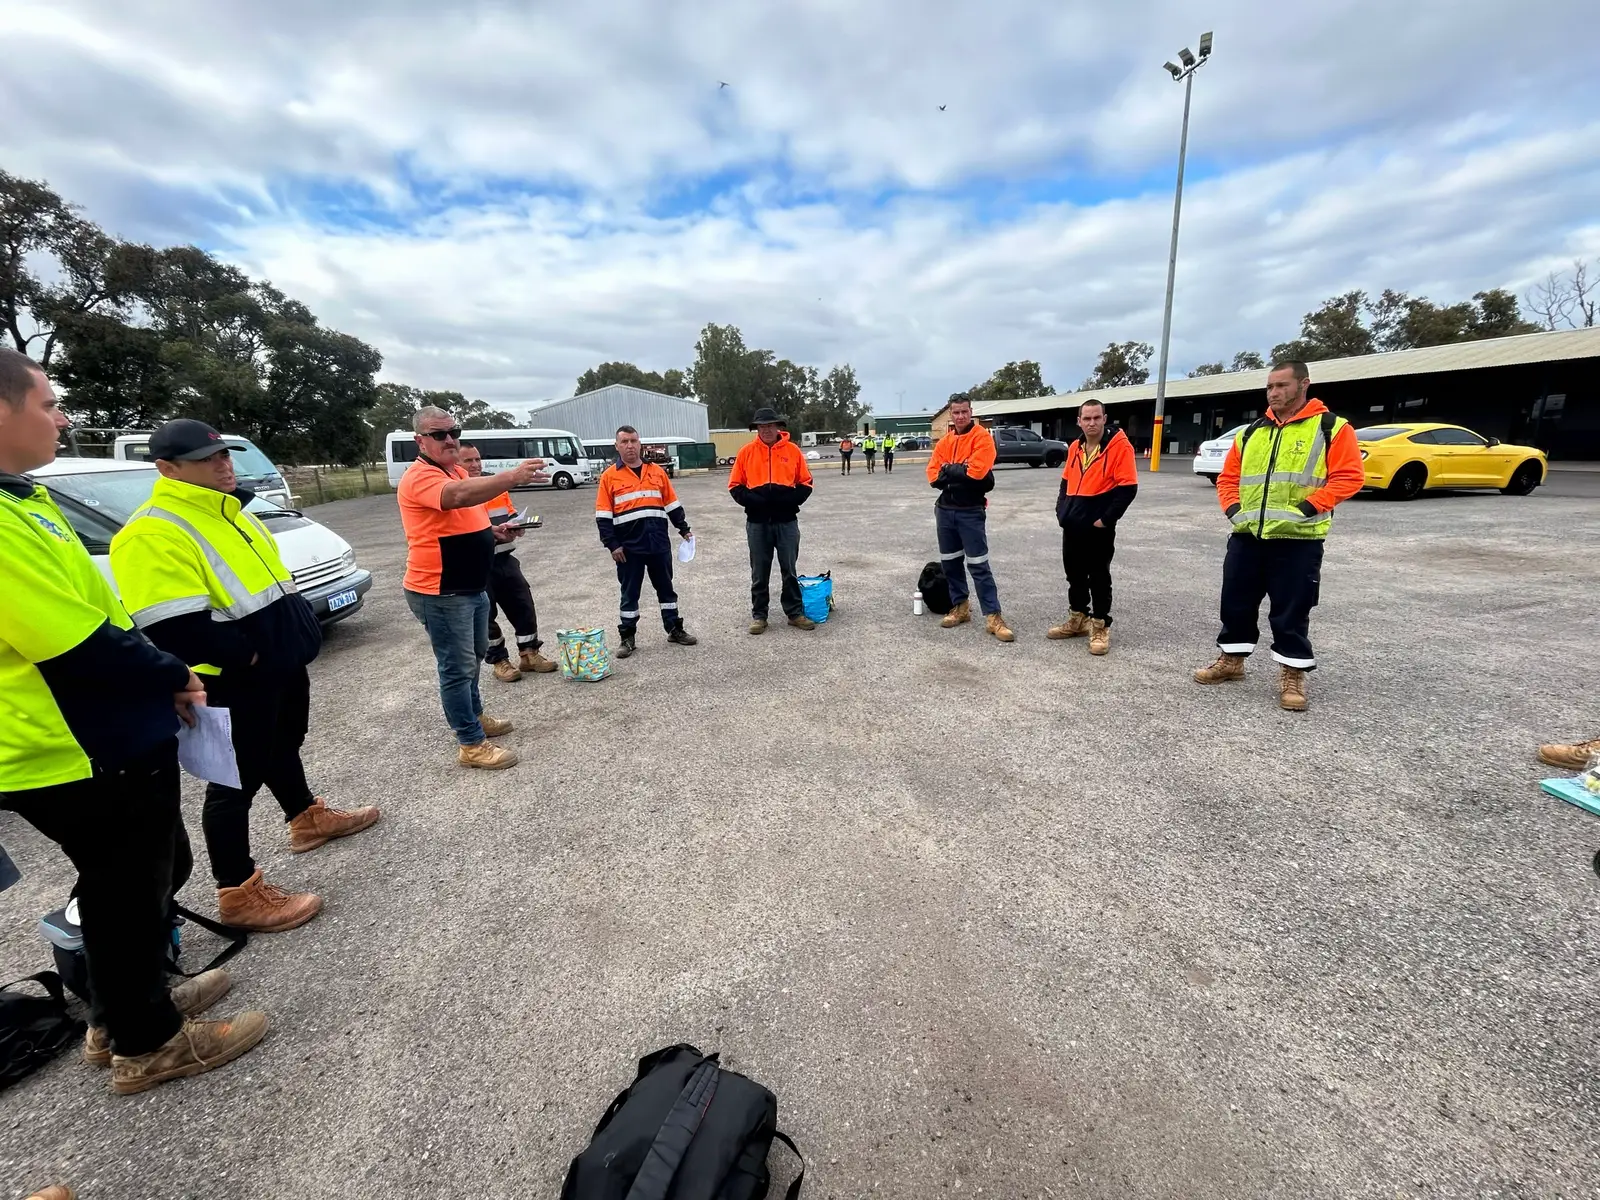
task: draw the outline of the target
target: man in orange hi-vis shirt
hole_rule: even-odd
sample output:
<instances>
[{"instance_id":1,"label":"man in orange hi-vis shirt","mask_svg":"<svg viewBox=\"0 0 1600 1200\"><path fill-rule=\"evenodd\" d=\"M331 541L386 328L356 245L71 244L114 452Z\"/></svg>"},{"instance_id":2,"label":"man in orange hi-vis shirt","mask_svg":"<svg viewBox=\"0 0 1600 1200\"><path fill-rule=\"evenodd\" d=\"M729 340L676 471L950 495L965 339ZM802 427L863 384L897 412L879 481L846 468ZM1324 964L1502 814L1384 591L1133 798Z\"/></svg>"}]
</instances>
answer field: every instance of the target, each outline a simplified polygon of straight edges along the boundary
<instances>
[{"instance_id":1,"label":"man in orange hi-vis shirt","mask_svg":"<svg viewBox=\"0 0 1600 1200\"><path fill-rule=\"evenodd\" d=\"M1004 642L1015 641L1014 634L1004 621L990 564L986 530L986 495L993 488L996 449L992 433L974 422L970 396L957 392L949 400L949 428L935 447L926 469L930 485L941 492L935 507L938 547L953 606L940 623L946 629L970 621L967 578L969 569L986 621L987 632Z\"/></svg>"},{"instance_id":2,"label":"man in orange hi-vis shirt","mask_svg":"<svg viewBox=\"0 0 1600 1200\"><path fill-rule=\"evenodd\" d=\"M1078 421L1082 434L1068 449L1057 501L1057 520L1063 531L1063 566L1068 579L1069 620L1048 630L1047 637L1056 640L1088 635L1090 653L1099 656L1109 652L1112 588L1110 565L1114 553L1116 526L1137 493L1136 465L1132 445L1120 428L1106 435L1106 411L1103 402L1089 398L1079 406Z\"/></svg>"}]
</instances>

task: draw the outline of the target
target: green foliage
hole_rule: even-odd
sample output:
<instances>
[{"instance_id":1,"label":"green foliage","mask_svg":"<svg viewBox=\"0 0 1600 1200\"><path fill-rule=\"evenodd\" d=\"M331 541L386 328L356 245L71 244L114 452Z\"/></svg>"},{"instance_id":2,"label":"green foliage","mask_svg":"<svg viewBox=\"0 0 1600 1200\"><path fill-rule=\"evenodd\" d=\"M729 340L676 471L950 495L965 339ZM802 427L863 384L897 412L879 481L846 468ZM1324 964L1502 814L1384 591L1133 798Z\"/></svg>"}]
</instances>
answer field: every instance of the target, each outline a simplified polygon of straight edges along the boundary
<instances>
[{"instance_id":1,"label":"green foliage","mask_svg":"<svg viewBox=\"0 0 1600 1200\"><path fill-rule=\"evenodd\" d=\"M1200 364L1188 373L1189 378L1221 375L1225 373L1227 369L1224 363L1218 362Z\"/></svg>"},{"instance_id":2,"label":"green foliage","mask_svg":"<svg viewBox=\"0 0 1600 1200\"><path fill-rule=\"evenodd\" d=\"M824 431L846 430L858 423L866 410L859 402L860 384L848 363L833 367L823 376L814 368L778 358L771 350L747 348L737 327L710 324L702 330L686 381L693 394L707 404L709 421L714 428L745 427L756 409L769 405L788 418L791 428Z\"/></svg>"},{"instance_id":3,"label":"green foliage","mask_svg":"<svg viewBox=\"0 0 1600 1200\"><path fill-rule=\"evenodd\" d=\"M1264 369L1267 365L1262 356L1254 351L1240 351L1234 355L1229 369L1234 372Z\"/></svg>"},{"instance_id":4,"label":"green foliage","mask_svg":"<svg viewBox=\"0 0 1600 1200\"><path fill-rule=\"evenodd\" d=\"M1471 300L1443 306L1387 288L1374 302L1365 292L1353 291L1326 301L1321 308L1304 316L1300 338L1273 347L1274 361L1296 359L1311 362L1327 359L1455 343L1538 331L1540 326L1522 319L1516 297L1500 288L1477 292Z\"/></svg>"},{"instance_id":5,"label":"green foliage","mask_svg":"<svg viewBox=\"0 0 1600 1200\"><path fill-rule=\"evenodd\" d=\"M1009 362L994 372L986 382L966 390L974 401L1024 398L1057 394L1053 387L1044 383L1039 363L1031 360Z\"/></svg>"},{"instance_id":6,"label":"green foliage","mask_svg":"<svg viewBox=\"0 0 1600 1200\"><path fill-rule=\"evenodd\" d=\"M577 378L575 394L584 394L612 384L623 384L671 396L687 397L691 394L684 371L674 368L661 373L643 370L631 362L606 362L585 372Z\"/></svg>"},{"instance_id":7,"label":"green foliage","mask_svg":"<svg viewBox=\"0 0 1600 1200\"><path fill-rule=\"evenodd\" d=\"M1121 343L1111 343L1101 352L1093 372L1080 386L1079 391L1142 384L1148 381L1150 373L1148 364L1154 349L1148 342L1128 341Z\"/></svg>"}]
</instances>

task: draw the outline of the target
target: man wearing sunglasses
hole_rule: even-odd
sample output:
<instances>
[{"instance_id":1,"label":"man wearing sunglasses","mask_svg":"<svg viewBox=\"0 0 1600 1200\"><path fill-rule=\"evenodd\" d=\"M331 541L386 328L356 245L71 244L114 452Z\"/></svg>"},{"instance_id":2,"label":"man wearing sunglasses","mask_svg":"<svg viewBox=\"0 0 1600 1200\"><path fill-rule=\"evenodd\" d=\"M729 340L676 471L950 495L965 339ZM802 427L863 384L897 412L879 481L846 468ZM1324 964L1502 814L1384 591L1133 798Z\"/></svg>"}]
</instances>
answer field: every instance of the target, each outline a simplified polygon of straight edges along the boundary
<instances>
[{"instance_id":1,"label":"man wearing sunglasses","mask_svg":"<svg viewBox=\"0 0 1600 1200\"><path fill-rule=\"evenodd\" d=\"M484 504L506 491L547 480L542 459L525 460L511 471L471 479L459 462L461 428L447 411L431 406L420 409L413 420L419 454L404 475L397 491L408 547L404 588L408 606L427 631L435 655L443 712L459 743L458 762L467 767L502 769L516 765L517 755L486 740L512 732L512 723L483 714L478 668L488 650L489 582L497 542Z\"/></svg>"}]
</instances>

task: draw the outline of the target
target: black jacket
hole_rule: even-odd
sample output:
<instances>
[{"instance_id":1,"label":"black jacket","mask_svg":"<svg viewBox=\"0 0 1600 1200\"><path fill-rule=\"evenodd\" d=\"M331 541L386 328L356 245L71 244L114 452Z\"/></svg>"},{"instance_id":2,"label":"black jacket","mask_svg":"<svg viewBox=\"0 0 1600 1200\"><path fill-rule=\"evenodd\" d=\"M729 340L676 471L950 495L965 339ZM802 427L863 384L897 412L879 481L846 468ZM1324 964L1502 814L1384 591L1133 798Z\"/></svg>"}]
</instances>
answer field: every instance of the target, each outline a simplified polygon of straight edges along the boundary
<instances>
[{"instance_id":1,"label":"black jacket","mask_svg":"<svg viewBox=\"0 0 1600 1200\"><path fill-rule=\"evenodd\" d=\"M936 501L936 507L951 508L985 508L987 494L993 490L995 482L993 469L981 478L974 479L967 475L960 464L952 463L945 465L930 485L942 493Z\"/></svg>"}]
</instances>

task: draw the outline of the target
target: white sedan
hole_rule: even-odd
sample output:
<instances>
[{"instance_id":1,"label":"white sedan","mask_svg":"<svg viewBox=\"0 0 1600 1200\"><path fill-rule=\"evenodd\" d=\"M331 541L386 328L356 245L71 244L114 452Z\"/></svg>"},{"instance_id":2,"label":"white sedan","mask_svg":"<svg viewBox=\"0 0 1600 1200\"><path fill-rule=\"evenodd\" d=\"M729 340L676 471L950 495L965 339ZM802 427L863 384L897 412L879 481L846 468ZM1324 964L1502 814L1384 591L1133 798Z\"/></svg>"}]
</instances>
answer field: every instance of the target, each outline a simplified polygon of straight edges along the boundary
<instances>
[{"instance_id":1,"label":"white sedan","mask_svg":"<svg viewBox=\"0 0 1600 1200\"><path fill-rule=\"evenodd\" d=\"M1240 425L1213 439L1202 443L1193 459L1193 473L1206 478L1214 485L1221 471L1228 452L1238 434L1248 426Z\"/></svg>"}]
</instances>

